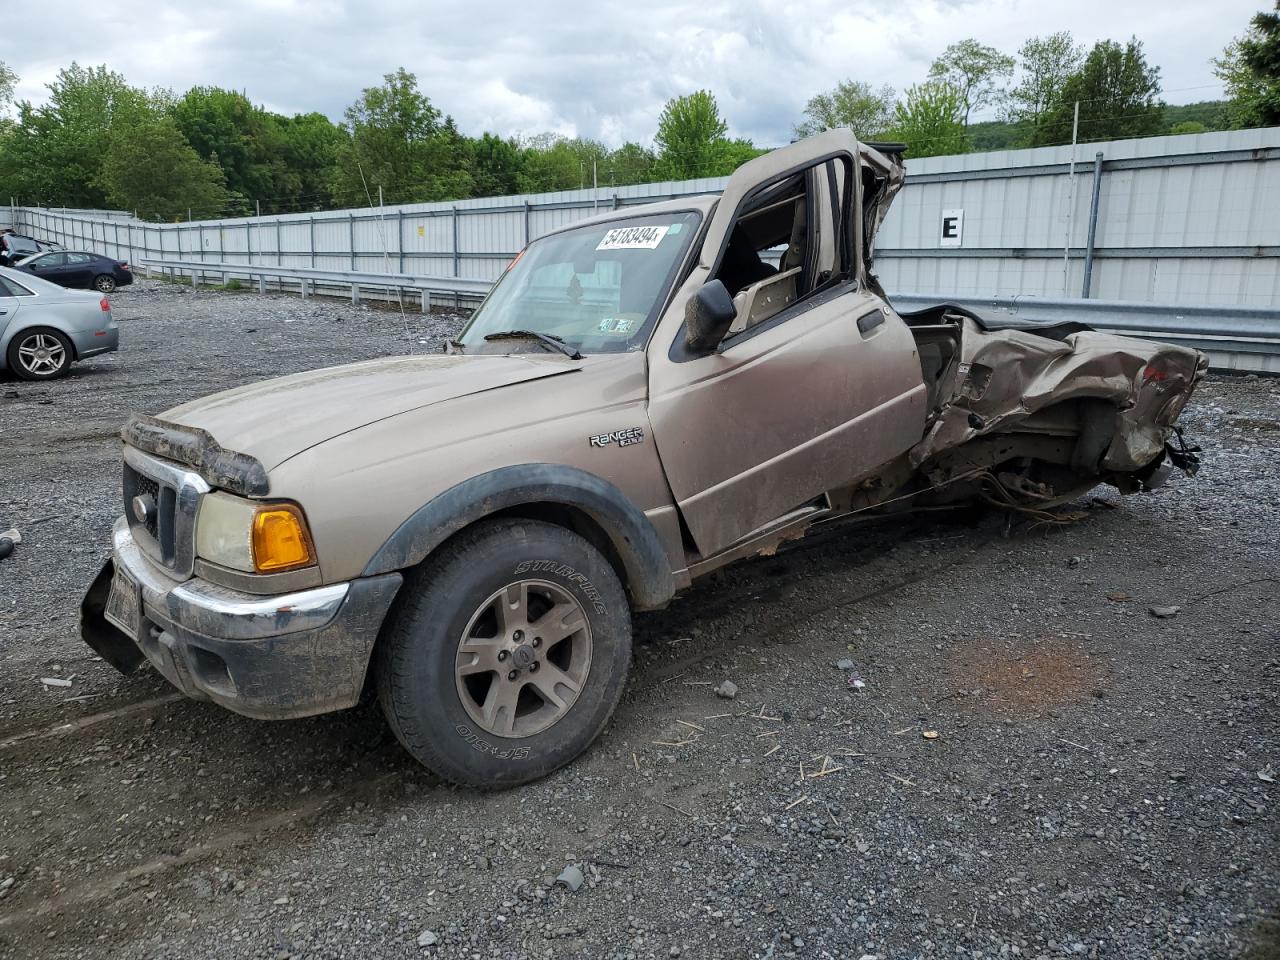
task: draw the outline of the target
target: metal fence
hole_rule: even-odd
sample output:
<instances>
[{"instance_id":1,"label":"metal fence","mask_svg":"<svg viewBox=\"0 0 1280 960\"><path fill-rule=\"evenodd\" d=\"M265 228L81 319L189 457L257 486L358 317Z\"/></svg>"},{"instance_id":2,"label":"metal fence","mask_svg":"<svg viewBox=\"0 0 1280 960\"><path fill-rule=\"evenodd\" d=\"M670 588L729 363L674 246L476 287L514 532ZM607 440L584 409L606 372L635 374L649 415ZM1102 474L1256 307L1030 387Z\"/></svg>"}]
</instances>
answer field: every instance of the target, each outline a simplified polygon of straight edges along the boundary
<instances>
[{"instance_id":1,"label":"metal fence","mask_svg":"<svg viewBox=\"0 0 1280 960\"><path fill-rule=\"evenodd\" d=\"M1094 143L1074 148L1060 147L909 160L907 184L879 234L877 269L887 289L924 291L952 298L1028 295L1267 307L1280 303L1280 128ZM489 280L531 239L600 210L722 190L723 178L436 203L175 224L146 224L115 212L85 212L14 206L11 219L23 232L125 259L153 258Z\"/></svg>"},{"instance_id":2,"label":"metal fence","mask_svg":"<svg viewBox=\"0 0 1280 960\"><path fill-rule=\"evenodd\" d=\"M995 298L941 297L937 295L902 293L890 296L896 308L906 311L933 306L944 300L961 304L992 320L1004 315L1047 324L1074 321L1107 331L1182 343L1208 353L1213 367L1238 371L1280 373L1280 308L1184 306L1116 301L1025 297ZM149 274L153 269L172 279L200 283L214 282L226 284L229 278L243 278L258 285L259 292L295 290L304 298L320 289L349 291L353 303L358 303L365 292L402 300L407 289L419 296L423 312L443 300L455 306L470 306L482 298L491 285L489 281L451 277L426 277L378 272L330 271L274 266L144 258L141 263Z\"/></svg>"}]
</instances>

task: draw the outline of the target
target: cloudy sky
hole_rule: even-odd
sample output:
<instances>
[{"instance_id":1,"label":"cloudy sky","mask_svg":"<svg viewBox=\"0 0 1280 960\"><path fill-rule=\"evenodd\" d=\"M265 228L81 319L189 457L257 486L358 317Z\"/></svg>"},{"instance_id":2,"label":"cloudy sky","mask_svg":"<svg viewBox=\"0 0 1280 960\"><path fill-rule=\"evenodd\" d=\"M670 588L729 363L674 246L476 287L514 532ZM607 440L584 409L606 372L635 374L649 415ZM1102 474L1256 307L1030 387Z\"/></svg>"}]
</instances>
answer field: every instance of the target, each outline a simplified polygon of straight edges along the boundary
<instances>
[{"instance_id":1,"label":"cloudy sky","mask_svg":"<svg viewBox=\"0 0 1280 960\"><path fill-rule=\"evenodd\" d=\"M1180 0L1078 0L1070 4L1027 0L752 0L669 3L664 0L528 0L506 3L443 3L418 0L235 0L174 2L59 0L55 9L38 3L7 3L0 33L0 58L19 74L18 96L39 102L58 69L74 60L87 65L105 63L135 85L183 90L195 84L241 89L253 100L282 113L321 111L337 120L359 90L401 65L418 75L423 90L468 133L532 134L547 131L600 138L613 145L628 139L649 143L665 99L702 87L715 93L732 132L766 146L786 143L808 97L846 77L904 87L923 78L931 61L950 43L970 35L1012 54L1026 37L1069 29L1081 43L1138 36L1161 71L1166 101L1176 104L1221 96L1210 62L1267 0L1218 0L1210 5Z\"/></svg>"}]
</instances>

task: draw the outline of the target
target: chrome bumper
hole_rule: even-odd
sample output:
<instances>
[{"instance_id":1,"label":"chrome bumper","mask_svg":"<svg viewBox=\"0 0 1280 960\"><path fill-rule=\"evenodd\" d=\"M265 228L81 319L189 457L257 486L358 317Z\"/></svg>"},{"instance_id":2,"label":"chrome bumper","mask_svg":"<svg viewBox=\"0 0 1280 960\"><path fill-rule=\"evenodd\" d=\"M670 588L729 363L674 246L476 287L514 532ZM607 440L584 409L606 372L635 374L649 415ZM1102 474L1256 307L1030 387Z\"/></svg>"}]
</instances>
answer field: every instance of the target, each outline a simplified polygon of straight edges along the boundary
<instances>
[{"instance_id":1,"label":"chrome bumper","mask_svg":"<svg viewBox=\"0 0 1280 960\"><path fill-rule=\"evenodd\" d=\"M82 631L87 642L123 671L144 657L179 690L194 698L211 700L236 712L260 718L284 718L311 715L353 706L360 698L373 645L402 578L396 573L275 596L248 595L196 578L180 581L170 577L136 545L126 521L121 517L113 531L113 556L86 596ZM94 597L110 590L115 565L121 567L139 586L141 615L138 637L129 638L97 613L105 604L105 596ZM101 636L117 649L128 638L141 656L111 656L94 641Z\"/></svg>"}]
</instances>

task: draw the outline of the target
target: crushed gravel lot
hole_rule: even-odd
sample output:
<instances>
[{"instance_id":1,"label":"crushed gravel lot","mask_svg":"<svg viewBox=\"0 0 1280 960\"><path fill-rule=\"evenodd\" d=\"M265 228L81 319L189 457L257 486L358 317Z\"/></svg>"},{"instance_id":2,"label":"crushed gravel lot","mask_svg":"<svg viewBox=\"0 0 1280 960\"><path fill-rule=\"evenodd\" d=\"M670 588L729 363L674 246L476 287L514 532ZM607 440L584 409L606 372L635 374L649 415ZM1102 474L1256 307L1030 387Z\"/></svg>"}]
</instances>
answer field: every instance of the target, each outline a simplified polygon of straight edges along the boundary
<instances>
[{"instance_id":1,"label":"crushed gravel lot","mask_svg":"<svg viewBox=\"0 0 1280 960\"><path fill-rule=\"evenodd\" d=\"M154 672L121 678L77 639L78 598L103 560L119 504L118 430L125 417L265 377L393 353L438 349L459 318L141 282L112 296L123 350L79 365L61 382L28 385L0 375L0 529L16 525L24 540L0 566L0 958L592 958L1279 957L1280 645L1280 380L1211 379L1182 417L1190 436L1205 447L1203 472L1149 495L1122 498L1106 487L1072 506L1076 521L1057 528L933 514L826 529L776 554L716 573L661 613L638 615L634 674L615 720L585 757L542 782L494 795L438 785L404 755L373 705L323 718L265 724L178 697ZM576 890L556 880L569 865L582 873ZM732 701L713 692L726 679L739 689Z\"/></svg>"}]
</instances>

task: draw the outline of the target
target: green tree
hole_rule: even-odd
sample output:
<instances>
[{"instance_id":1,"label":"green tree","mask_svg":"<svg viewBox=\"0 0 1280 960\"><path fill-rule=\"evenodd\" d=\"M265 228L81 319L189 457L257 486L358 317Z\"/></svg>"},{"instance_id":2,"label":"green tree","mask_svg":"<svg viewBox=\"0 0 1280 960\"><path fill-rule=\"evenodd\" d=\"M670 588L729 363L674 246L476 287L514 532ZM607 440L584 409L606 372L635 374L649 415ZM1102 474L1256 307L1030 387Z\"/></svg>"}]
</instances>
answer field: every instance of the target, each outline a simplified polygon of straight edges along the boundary
<instances>
[{"instance_id":1,"label":"green tree","mask_svg":"<svg viewBox=\"0 0 1280 960\"><path fill-rule=\"evenodd\" d=\"M1090 141L1150 136L1162 132L1164 103L1160 100L1159 68L1147 64L1141 42L1132 37L1125 46L1109 40L1095 44L1082 65L1063 85L1061 96L1034 133L1032 140L1034 145L1071 143L1074 103L1079 103L1079 140Z\"/></svg>"},{"instance_id":2,"label":"green tree","mask_svg":"<svg viewBox=\"0 0 1280 960\"><path fill-rule=\"evenodd\" d=\"M890 125L895 95L894 89L886 84L877 89L864 81L847 80L839 83L830 91L818 94L810 98L804 109L805 119L794 127L796 137L806 137L833 128L850 128L859 139L872 140L882 135Z\"/></svg>"},{"instance_id":3,"label":"green tree","mask_svg":"<svg viewBox=\"0 0 1280 960\"><path fill-rule=\"evenodd\" d=\"M0 61L0 115L6 114L13 101L14 92L18 78L17 74L2 61Z\"/></svg>"},{"instance_id":4,"label":"green tree","mask_svg":"<svg viewBox=\"0 0 1280 960\"><path fill-rule=\"evenodd\" d=\"M289 164L288 120L251 103L243 94L214 87L195 87L175 101L170 111L183 135L201 158L217 163L225 174L234 212L246 214L254 211L256 201L261 201L264 210L292 209L302 188L302 172Z\"/></svg>"},{"instance_id":5,"label":"green tree","mask_svg":"<svg viewBox=\"0 0 1280 960\"><path fill-rule=\"evenodd\" d=\"M1206 132L1207 128L1204 123L1197 121L1182 121L1171 126L1169 130L1169 135L1174 135L1197 134Z\"/></svg>"},{"instance_id":6,"label":"green tree","mask_svg":"<svg viewBox=\"0 0 1280 960\"><path fill-rule=\"evenodd\" d=\"M894 109L894 123L889 133L892 138L907 144L909 158L915 158L966 153L972 149L963 120L965 106L961 92L951 84L940 80L931 80L908 88Z\"/></svg>"},{"instance_id":7,"label":"green tree","mask_svg":"<svg viewBox=\"0 0 1280 960\"><path fill-rule=\"evenodd\" d=\"M519 144L513 139L506 139L486 132L480 138L469 141L470 157L470 166L474 195L478 197L507 196L518 192L518 179L522 166L522 159Z\"/></svg>"},{"instance_id":8,"label":"green tree","mask_svg":"<svg viewBox=\"0 0 1280 960\"><path fill-rule=\"evenodd\" d=\"M739 138L721 140L719 144L718 162L719 166L716 175L721 176L730 174L743 164L770 151L755 146L752 142L746 139Z\"/></svg>"},{"instance_id":9,"label":"green tree","mask_svg":"<svg viewBox=\"0 0 1280 960\"><path fill-rule=\"evenodd\" d=\"M222 215L227 198L224 175L217 165L201 159L185 139L172 117L161 117L130 125L115 133L105 154L101 178L108 202L129 209L135 209L141 217L170 220L185 217L190 209L192 217L203 218Z\"/></svg>"},{"instance_id":10,"label":"green tree","mask_svg":"<svg viewBox=\"0 0 1280 960\"><path fill-rule=\"evenodd\" d=\"M347 137L346 132L323 114L314 112L295 116L283 121L284 163L296 180L296 193L286 201L287 209L302 210L321 210L331 205L330 184L339 149Z\"/></svg>"},{"instance_id":11,"label":"green tree","mask_svg":"<svg viewBox=\"0 0 1280 960\"><path fill-rule=\"evenodd\" d=\"M653 151L633 142L627 142L609 154L606 166L609 184L618 186L645 183L654 180L653 172L656 162L656 157ZM603 183L606 175L602 172L601 179Z\"/></svg>"},{"instance_id":12,"label":"green tree","mask_svg":"<svg viewBox=\"0 0 1280 960\"><path fill-rule=\"evenodd\" d=\"M970 38L949 45L930 67L929 79L946 82L958 92L962 106L962 124L967 129L971 112L997 103L1002 94L1001 80L1011 77L1015 64L1014 58Z\"/></svg>"},{"instance_id":13,"label":"green tree","mask_svg":"<svg viewBox=\"0 0 1280 960\"><path fill-rule=\"evenodd\" d=\"M1080 66L1084 53L1084 46L1076 45L1068 31L1062 31L1043 37L1033 37L1024 42L1018 53L1020 73L1019 82L1009 91L1006 106L1006 114L1009 121L1025 126L1029 133L1033 133L1060 99L1067 80Z\"/></svg>"},{"instance_id":14,"label":"green tree","mask_svg":"<svg viewBox=\"0 0 1280 960\"><path fill-rule=\"evenodd\" d=\"M593 183L593 162L600 182L606 183L608 150L598 141L581 138L568 139L552 133L543 133L527 140L522 149L520 170L517 177L517 183L521 192L542 192L568 190L591 187Z\"/></svg>"},{"instance_id":15,"label":"green tree","mask_svg":"<svg viewBox=\"0 0 1280 960\"><path fill-rule=\"evenodd\" d=\"M107 199L102 184L103 154L113 135L154 116L153 103L143 91L130 87L122 76L103 67L87 68L72 62L49 86L49 99L38 108L25 101L18 105L18 121L4 139L0 160L0 192L26 201L85 207L103 207Z\"/></svg>"},{"instance_id":16,"label":"green tree","mask_svg":"<svg viewBox=\"0 0 1280 960\"><path fill-rule=\"evenodd\" d=\"M345 127L350 137L339 144L330 184L336 200L343 203L377 202L379 186L387 203L443 200L467 197L472 189L467 147L451 118L443 115L419 89L416 77L402 68L384 76L383 85L364 89L358 99L345 111Z\"/></svg>"},{"instance_id":17,"label":"green tree","mask_svg":"<svg viewBox=\"0 0 1280 960\"><path fill-rule=\"evenodd\" d=\"M709 91L699 90L691 94L673 98L667 102L659 118L657 132L654 139L657 150L656 176L660 179L680 180L719 175L723 166L723 149L728 125L721 117L715 98Z\"/></svg>"},{"instance_id":18,"label":"green tree","mask_svg":"<svg viewBox=\"0 0 1280 960\"><path fill-rule=\"evenodd\" d=\"M1215 72L1224 82L1231 99L1229 116L1234 127L1266 126L1280 124L1280 0L1276 0L1275 13L1258 13L1251 20L1248 32L1228 45L1222 57L1214 60Z\"/></svg>"}]
</instances>

